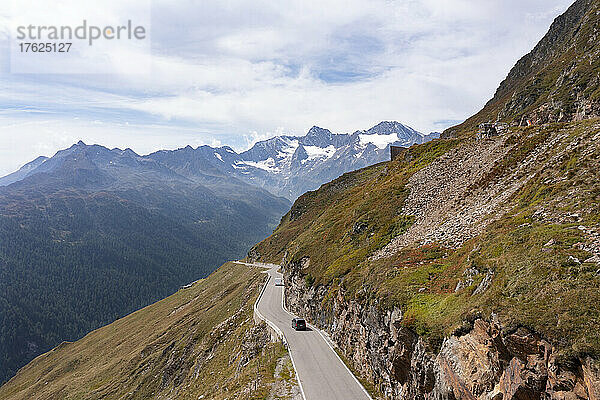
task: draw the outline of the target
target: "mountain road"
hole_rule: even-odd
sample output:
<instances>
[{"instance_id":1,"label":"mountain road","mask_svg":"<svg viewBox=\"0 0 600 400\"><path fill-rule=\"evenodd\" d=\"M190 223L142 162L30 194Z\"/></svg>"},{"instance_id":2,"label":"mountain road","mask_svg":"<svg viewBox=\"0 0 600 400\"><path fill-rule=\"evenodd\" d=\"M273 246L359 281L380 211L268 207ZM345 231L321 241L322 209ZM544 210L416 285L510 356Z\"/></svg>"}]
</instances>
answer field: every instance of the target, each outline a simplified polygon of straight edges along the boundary
<instances>
[{"instance_id":1,"label":"mountain road","mask_svg":"<svg viewBox=\"0 0 600 400\"><path fill-rule=\"evenodd\" d=\"M282 274L278 272L279 266L270 264L270 269L266 271L270 278L257 304L257 309L262 316L276 326L284 335L300 384L304 400L348 400L352 399L361 400L367 400L372 399L363 387L342 361L330 345L323 334L316 328L310 325L306 331L297 331L291 327L291 321L294 316L284 308L283 299L283 286L275 286L275 278L282 278Z\"/></svg>"}]
</instances>

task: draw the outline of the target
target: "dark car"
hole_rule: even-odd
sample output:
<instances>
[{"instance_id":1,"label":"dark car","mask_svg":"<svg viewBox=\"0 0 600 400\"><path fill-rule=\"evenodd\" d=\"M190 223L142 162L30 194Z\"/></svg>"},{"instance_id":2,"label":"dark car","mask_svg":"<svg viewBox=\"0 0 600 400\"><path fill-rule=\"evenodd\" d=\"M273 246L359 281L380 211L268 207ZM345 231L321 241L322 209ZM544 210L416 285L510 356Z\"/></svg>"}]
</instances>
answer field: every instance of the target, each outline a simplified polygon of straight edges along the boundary
<instances>
[{"instance_id":1,"label":"dark car","mask_svg":"<svg viewBox=\"0 0 600 400\"><path fill-rule=\"evenodd\" d=\"M304 319L300 318L295 318L293 319L292 320L292 328L298 331L301 330L306 330L306 323Z\"/></svg>"}]
</instances>

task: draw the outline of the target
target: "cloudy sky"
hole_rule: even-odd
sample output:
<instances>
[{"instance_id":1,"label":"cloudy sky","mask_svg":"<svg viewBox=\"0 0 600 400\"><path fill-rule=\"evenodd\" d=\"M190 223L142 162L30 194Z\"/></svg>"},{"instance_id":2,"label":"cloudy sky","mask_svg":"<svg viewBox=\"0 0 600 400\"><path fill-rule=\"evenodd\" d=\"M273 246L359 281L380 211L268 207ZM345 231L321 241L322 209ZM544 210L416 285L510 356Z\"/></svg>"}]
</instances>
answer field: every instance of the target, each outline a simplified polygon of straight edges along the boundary
<instances>
[{"instance_id":1,"label":"cloudy sky","mask_svg":"<svg viewBox=\"0 0 600 400\"><path fill-rule=\"evenodd\" d=\"M119 1L111 10L110 1L61 2L49 11L46 0L16 0L0 12L0 176L9 173L39 155L49 155L79 140L146 153L163 148L176 148L191 144L229 145L242 151L256 141L281 133L302 135L314 124L341 133L366 129L383 120L397 120L423 132L440 131L468 117L482 107L515 62L544 35L553 19L567 9L572 0L375 0L311 1L143 0ZM32 63L39 73L25 73L15 62L14 22L63 24L68 19L98 21L142 21L148 32L147 46L107 48L106 60L90 62L82 53L70 54L69 65L79 67L73 71L44 61Z\"/></svg>"}]
</instances>

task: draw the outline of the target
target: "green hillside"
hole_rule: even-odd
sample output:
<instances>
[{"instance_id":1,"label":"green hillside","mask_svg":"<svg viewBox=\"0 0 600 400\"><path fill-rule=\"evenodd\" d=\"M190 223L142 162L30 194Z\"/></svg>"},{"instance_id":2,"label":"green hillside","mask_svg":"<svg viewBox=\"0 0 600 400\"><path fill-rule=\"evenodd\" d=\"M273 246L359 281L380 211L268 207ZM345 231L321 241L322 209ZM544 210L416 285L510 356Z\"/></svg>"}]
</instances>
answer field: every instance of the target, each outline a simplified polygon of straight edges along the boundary
<instances>
[{"instance_id":1,"label":"green hillside","mask_svg":"<svg viewBox=\"0 0 600 400\"><path fill-rule=\"evenodd\" d=\"M522 326L551 342L562 362L582 359L587 355L600 356L600 311L596 305L600 299L600 144L599 72L600 1L578 0L562 15L557 18L539 44L517 63L482 110L462 124L444 132L444 139L409 148L395 161L352 172L299 198L272 236L253 248L251 257L284 264L291 280L300 276L313 295L322 296L322 309L331 309L341 292L345 299L383 310L402 309L402 325L419 334L434 353L448 335L468 332L475 318L496 319L508 333ZM510 124L508 130L499 136L481 140L474 139L479 123L496 120ZM318 312L318 318L334 318L335 312Z\"/></svg>"},{"instance_id":2,"label":"green hillside","mask_svg":"<svg viewBox=\"0 0 600 400\"><path fill-rule=\"evenodd\" d=\"M281 344L271 344L264 326L254 326L252 309L265 275L257 269L229 262L204 280L169 297L91 333L75 343L64 343L51 351L38 357L18 372L16 376L0 388L0 399L133 399L166 398L188 399L265 398L274 380L275 365L286 353Z\"/></svg>"}]
</instances>

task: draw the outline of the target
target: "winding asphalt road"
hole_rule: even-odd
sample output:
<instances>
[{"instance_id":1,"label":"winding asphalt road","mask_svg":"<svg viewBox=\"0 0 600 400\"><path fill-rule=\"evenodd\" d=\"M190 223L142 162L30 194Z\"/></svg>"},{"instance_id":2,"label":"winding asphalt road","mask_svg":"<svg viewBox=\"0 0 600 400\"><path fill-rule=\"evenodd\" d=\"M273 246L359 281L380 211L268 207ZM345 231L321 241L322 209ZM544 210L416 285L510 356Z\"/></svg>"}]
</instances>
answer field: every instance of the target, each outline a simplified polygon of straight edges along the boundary
<instances>
[{"instance_id":1,"label":"winding asphalt road","mask_svg":"<svg viewBox=\"0 0 600 400\"><path fill-rule=\"evenodd\" d=\"M256 307L262 316L278 327L283 333L288 344L289 351L300 382L301 389L306 400L367 400L371 399L355 377L347 368L317 329L311 326L308 331L296 331L291 328L291 320L294 316L283 308L283 287L274 285L274 278L283 278L277 270L279 266L274 265L267 272L270 278Z\"/></svg>"}]
</instances>

